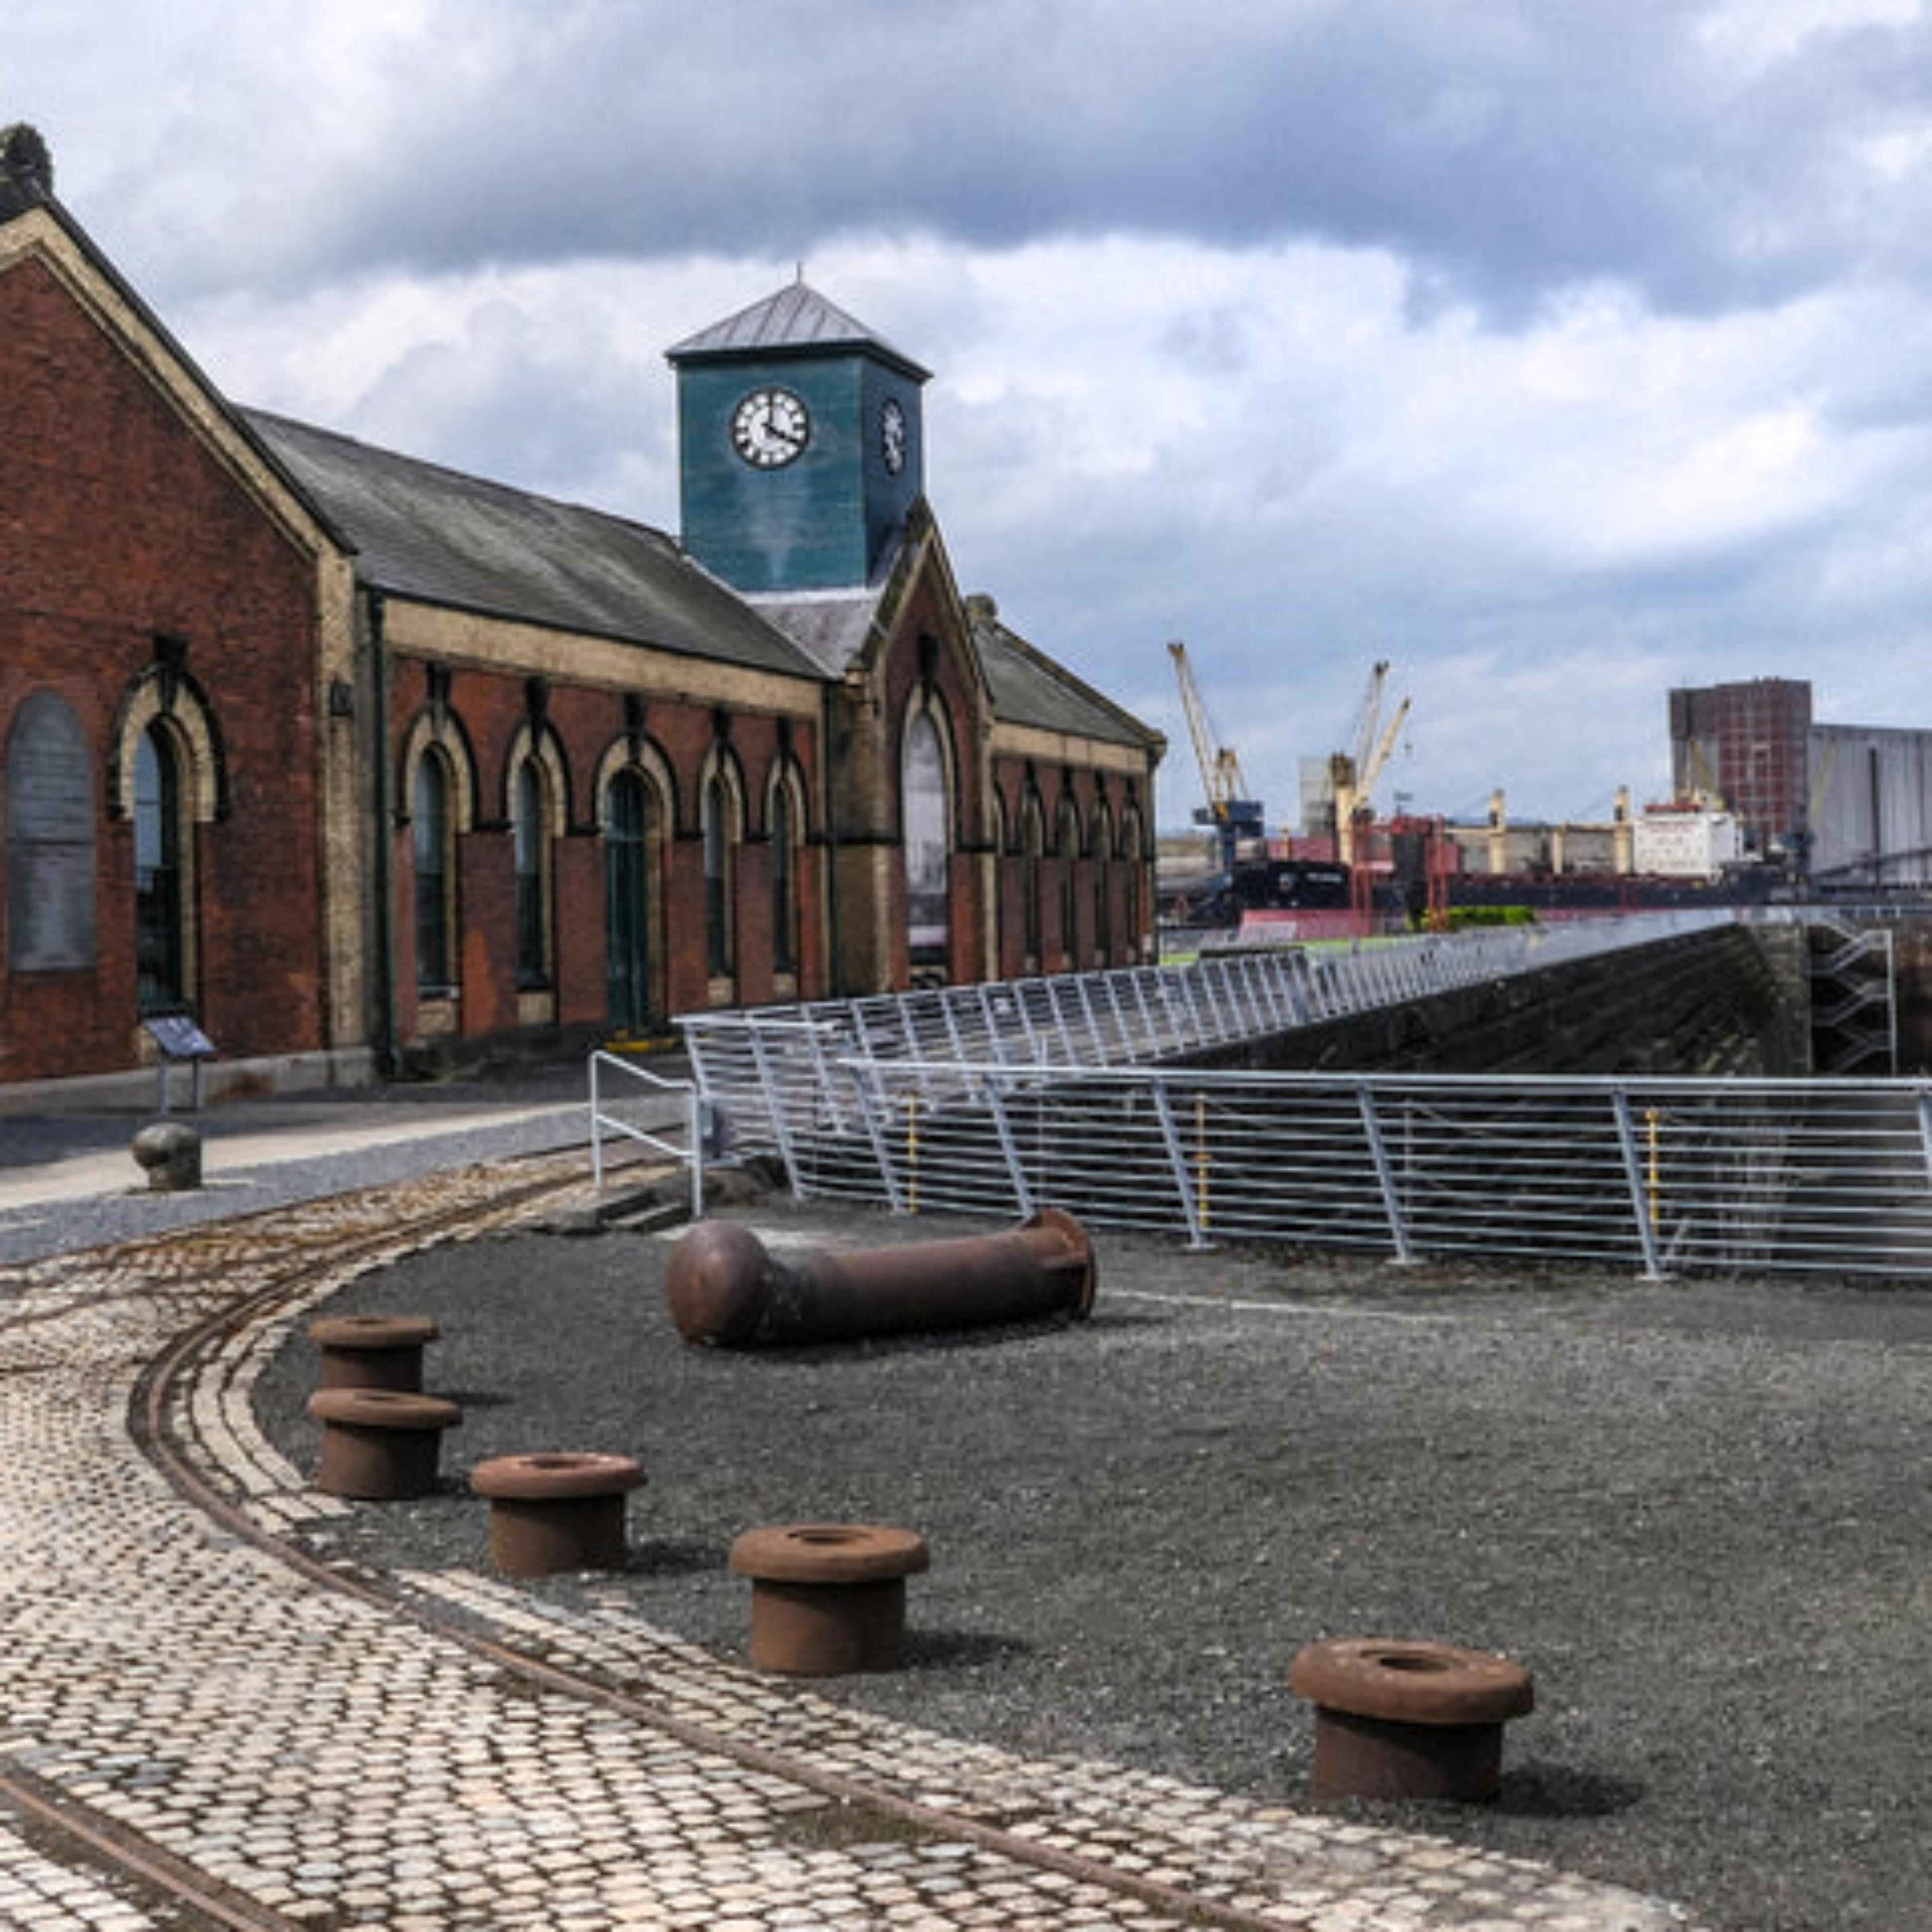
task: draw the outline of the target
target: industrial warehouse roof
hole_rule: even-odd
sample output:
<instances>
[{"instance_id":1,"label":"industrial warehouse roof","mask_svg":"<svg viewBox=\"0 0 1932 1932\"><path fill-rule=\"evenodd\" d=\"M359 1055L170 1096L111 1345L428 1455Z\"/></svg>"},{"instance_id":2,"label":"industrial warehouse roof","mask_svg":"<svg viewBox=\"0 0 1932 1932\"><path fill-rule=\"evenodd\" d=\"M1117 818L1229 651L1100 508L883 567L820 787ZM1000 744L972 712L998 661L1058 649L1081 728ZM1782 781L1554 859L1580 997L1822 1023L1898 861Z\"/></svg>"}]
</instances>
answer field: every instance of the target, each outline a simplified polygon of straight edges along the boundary
<instances>
[{"instance_id":1,"label":"industrial warehouse roof","mask_svg":"<svg viewBox=\"0 0 1932 1932\"><path fill-rule=\"evenodd\" d=\"M898 366L920 382L927 380L930 373L861 322L812 289L801 279L679 344L667 352L668 360L679 362L764 355L845 346L869 350Z\"/></svg>"},{"instance_id":2,"label":"industrial warehouse roof","mask_svg":"<svg viewBox=\"0 0 1932 1932\"><path fill-rule=\"evenodd\" d=\"M356 548L357 574L365 584L391 595L738 665L816 679L820 668L742 599L698 566L663 532L626 519L484 481L262 412L247 411L244 417L296 481Z\"/></svg>"}]
</instances>

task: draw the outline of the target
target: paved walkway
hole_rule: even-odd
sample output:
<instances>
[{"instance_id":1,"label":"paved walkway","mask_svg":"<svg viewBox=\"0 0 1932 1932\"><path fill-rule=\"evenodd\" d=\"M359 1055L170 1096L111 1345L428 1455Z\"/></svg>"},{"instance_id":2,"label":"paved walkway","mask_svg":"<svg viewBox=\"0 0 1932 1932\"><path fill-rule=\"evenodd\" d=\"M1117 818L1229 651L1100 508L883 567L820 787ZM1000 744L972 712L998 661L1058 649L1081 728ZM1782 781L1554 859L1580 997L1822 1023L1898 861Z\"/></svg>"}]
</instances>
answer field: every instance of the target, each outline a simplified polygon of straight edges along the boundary
<instances>
[{"instance_id":1,"label":"paved walkway","mask_svg":"<svg viewBox=\"0 0 1932 1932\"><path fill-rule=\"evenodd\" d=\"M143 1372L178 1336L308 1256L315 1300L338 1286L326 1256L430 1201L489 1216L501 1178L474 1165L380 1191L295 1206L267 1223L220 1224L0 1270L0 1766L295 1926L438 1932L488 1928L702 1927L722 1932L809 1927L1147 1928L1214 1922L1360 1932L1454 1927L1462 1932L1648 1932L1688 1922L1670 1906L1478 1851L1235 1799L1115 1767L1024 1760L848 1711L831 1700L730 1666L608 1606L568 1616L496 1579L457 1572L400 1579L428 1622L340 1593L231 1532L174 1490L133 1441L128 1418ZM268 1532L308 1527L347 1507L316 1494L255 1431L248 1397L254 1377L298 1309L237 1328L199 1366L174 1420L206 1475ZM0 1923L42 1932L136 1932L190 1924L98 1874L68 1868L0 1810ZM611 1694L598 1699L536 1686L434 1626L440 1619L595 1677Z\"/></svg>"}]
</instances>

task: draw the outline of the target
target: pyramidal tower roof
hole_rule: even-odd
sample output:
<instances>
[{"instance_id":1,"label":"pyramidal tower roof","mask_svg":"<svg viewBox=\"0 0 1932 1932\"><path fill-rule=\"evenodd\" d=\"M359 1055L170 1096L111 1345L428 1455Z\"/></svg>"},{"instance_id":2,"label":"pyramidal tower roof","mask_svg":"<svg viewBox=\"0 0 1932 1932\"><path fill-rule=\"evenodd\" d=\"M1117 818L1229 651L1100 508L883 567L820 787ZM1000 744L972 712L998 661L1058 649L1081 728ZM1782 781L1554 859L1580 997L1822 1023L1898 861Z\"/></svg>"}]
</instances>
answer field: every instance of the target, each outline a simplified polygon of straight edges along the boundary
<instances>
[{"instance_id":1,"label":"pyramidal tower roof","mask_svg":"<svg viewBox=\"0 0 1932 1932\"><path fill-rule=\"evenodd\" d=\"M666 352L672 362L822 351L844 347L866 350L887 361L917 381L928 380L930 372L807 284L802 275L777 292L676 344Z\"/></svg>"}]
</instances>

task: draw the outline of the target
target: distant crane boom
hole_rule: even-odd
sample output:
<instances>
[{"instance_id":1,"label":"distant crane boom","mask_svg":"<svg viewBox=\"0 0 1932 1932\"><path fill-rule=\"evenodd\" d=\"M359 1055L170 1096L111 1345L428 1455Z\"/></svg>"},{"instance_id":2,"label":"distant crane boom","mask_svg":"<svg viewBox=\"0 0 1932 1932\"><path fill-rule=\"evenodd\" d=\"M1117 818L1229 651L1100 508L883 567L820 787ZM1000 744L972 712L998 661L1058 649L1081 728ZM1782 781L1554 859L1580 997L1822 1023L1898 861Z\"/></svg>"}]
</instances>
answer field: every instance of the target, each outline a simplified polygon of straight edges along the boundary
<instances>
[{"instance_id":1,"label":"distant crane boom","mask_svg":"<svg viewBox=\"0 0 1932 1932\"><path fill-rule=\"evenodd\" d=\"M1206 806L1196 814L1197 822L1214 825L1219 834L1222 868L1232 872L1240 838L1261 836L1262 806L1250 797L1246 779L1234 748L1217 742L1184 643L1173 640L1168 646L1200 775Z\"/></svg>"}]
</instances>

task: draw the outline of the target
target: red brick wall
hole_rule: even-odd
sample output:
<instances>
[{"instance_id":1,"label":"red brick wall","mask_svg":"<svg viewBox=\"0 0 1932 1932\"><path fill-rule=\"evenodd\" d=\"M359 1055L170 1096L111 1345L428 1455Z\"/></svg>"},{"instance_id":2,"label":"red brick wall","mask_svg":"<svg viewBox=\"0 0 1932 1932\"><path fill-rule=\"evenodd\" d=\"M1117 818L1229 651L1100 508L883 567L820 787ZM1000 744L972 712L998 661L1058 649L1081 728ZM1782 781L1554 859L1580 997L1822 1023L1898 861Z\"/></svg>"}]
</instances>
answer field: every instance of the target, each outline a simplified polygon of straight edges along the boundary
<instances>
[{"instance_id":1,"label":"red brick wall","mask_svg":"<svg viewBox=\"0 0 1932 1932\"><path fill-rule=\"evenodd\" d=\"M0 1080L56 1077L122 1069L133 1062L136 1028L131 825L109 805L108 775L116 710L154 656L159 633L187 640L186 671L206 696L225 750L230 814L197 830L198 1017L225 1057L284 1052L322 1045L314 570L154 388L84 314L44 266L29 258L0 274L0 444L8 472L0 501L0 748L22 701L38 688L56 691L75 708L100 775L96 826L98 962L91 970L9 976L0 934Z\"/></svg>"},{"instance_id":2,"label":"red brick wall","mask_svg":"<svg viewBox=\"0 0 1932 1932\"><path fill-rule=\"evenodd\" d=\"M459 925L462 1034L475 1038L508 1031L517 1025L514 847L507 812L511 764L530 721L530 684L522 676L459 667L450 671L445 703L474 756L475 826L461 841ZM562 752L568 776L569 833L551 844L554 956L559 1023L597 1028L606 1019L607 903L598 776L611 748L625 741L629 721L623 693L553 682L545 690L544 719ZM701 782L718 734L716 714L708 706L652 701L644 710L645 736L672 776L659 850L661 873L654 952L664 1017L706 1008L710 993L701 829ZM778 718L743 712L729 718L725 741L742 776L746 835L735 856L738 999L751 1003L772 998L770 852L766 803L773 771L784 749ZM815 842L800 854L801 998L823 992L824 917ZM400 655L392 662L392 758L399 761L429 692L424 663ZM815 734L795 724L790 734L791 754L802 771L807 820L815 840L819 819ZM406 836L397 841L397 929L400 941L409 931L412 898ZM417 1037L406 976L401 1028L405 1046Z\"/></svg>"}]
</instances>

